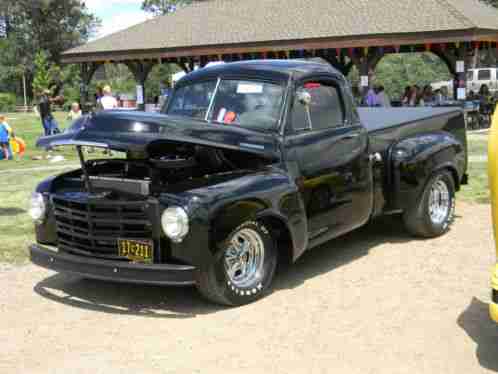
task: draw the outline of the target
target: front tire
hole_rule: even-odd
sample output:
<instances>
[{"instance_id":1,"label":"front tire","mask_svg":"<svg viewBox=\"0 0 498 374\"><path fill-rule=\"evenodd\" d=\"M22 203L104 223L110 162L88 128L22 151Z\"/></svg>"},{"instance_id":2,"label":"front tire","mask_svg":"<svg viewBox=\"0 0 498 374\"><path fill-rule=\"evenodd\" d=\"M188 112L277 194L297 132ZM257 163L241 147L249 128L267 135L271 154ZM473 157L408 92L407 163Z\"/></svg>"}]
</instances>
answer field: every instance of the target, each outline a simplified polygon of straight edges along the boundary
<instances>
[{"instance_id":1,"label":"front tire","mask_svg":"<svg viewBox=\"0 0 498 374\"><path fill-rule=\"evenodd\" d=\"M221 305L234 306L244 305L255 301L263 297L270 286L274 276L277 263L277 248L269 230L264 224L256 221L247 221L235 229L223 240L217 244L214 262L197 270L197 287L201 294L210 301Z\"/></svg>"},{"instance_id":2,"label":"front tire","mask_svg":"<svg viewBox=\"0 0 498 374\"><path fill-rule=\"evenodd\" d=\"M446 170L442 170L435 173L428 181L425 187L419 202L405 212L403 216L404 222L407 229L410 233L416 236L426 238L432 238L440 236L446 233L453 221L455 212L455 183L452 174Z\"/></svg>"}]
</instances>

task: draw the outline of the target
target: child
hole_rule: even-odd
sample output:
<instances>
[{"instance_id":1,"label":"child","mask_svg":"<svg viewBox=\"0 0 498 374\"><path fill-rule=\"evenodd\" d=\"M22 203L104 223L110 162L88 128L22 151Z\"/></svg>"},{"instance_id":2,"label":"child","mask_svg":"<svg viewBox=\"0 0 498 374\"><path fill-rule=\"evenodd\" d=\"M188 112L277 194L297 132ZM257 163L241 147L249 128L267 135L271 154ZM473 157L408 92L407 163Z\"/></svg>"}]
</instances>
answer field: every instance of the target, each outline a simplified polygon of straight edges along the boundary
<instances>
[{"instance_id":1,"label":"child","mask_svg":"<svg viewBox=\"0 0 498 374\"><path fill-rule=\"evenodd\" d=\"M81 117L82 116L82 112L78 103L77 104L76 102L72 104L70 112L68 114L67 119L71 121L72 122Z\"/></svg>"},{"instance_id":2,"label":"child","mask_svg":"<svg viewBox=\"0 0 498 374\"><path fill-rule=\"evenodd\" d=\"M6 120L5 116L0 115L0 150L2 154L4 160L8 160L10 157L9 147L10 149L9 140L10 142L9 128L7 124L6 126Z\"/></svg>"}]
</instances>

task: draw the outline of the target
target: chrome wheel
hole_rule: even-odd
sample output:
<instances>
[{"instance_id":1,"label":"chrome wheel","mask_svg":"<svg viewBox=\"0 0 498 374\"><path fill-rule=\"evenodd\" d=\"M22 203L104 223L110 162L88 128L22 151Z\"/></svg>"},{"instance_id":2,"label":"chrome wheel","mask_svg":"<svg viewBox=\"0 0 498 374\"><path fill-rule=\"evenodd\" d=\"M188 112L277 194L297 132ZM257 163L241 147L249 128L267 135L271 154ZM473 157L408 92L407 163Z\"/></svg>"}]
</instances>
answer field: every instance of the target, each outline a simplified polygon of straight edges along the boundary
<instances>
[{"instance_id":1,"label":"chrome wheel","mask_svg":"<svg viewBox=\"0 0 498 374\"><path fill-rule=\"evenodd\" d=\"M234 234L227 249L226 249L224 258L225 270L229 280L235 287L248 287L252 286L255 280L260 278L262 274L264 259L264 244L260 235L254 229L244 228Z\"/></svg>"},{"instance_id":2,"label":"chrome wheel","mask_svg":"<svg viewBox=\"0 0 498 374\"><path fill-rule=\"evenodd\" d=\"M442 180L438 180L432 185L429 198L429 213L431 221L435 224L441 225L447 218L449 214L450 210L450 195L448 187L446 183Z\"/></svg>"}]
</instances>

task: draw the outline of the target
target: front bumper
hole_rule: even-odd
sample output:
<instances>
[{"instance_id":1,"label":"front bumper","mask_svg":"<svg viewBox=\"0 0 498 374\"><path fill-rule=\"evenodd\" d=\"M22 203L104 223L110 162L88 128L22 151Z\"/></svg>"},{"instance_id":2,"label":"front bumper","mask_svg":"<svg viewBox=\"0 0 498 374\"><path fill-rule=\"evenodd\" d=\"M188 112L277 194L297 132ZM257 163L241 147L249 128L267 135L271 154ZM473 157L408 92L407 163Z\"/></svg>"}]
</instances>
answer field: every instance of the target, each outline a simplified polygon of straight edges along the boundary
<instances>
[{"instance_id":1,"label":"front bumper","mask_svg":"<svg viewBox=\"0 0 498 374\"><path fill-rule=\"evenodd\" d=\"M99 259L89 258L59 252L48 247L43 246L36 244L30 245L30 256L31 262L42 267L58 272L75 274L87 278L130 283L143 284L183 286L195 284L195 267L186 265L166 264L140 264Z\"/></svg>"}]
</instances>

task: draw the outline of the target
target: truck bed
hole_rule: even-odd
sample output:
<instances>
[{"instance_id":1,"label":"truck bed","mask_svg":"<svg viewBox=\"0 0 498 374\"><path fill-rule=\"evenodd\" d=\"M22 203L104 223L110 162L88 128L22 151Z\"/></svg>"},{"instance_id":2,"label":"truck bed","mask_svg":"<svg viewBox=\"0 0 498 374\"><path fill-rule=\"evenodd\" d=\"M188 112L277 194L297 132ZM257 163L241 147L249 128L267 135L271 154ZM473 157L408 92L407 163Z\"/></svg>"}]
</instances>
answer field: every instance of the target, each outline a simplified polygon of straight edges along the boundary
<instances>
[{"instance_id":1,"label":"truck bed","mask_svg":"<svg viewBox=\"0 0 498 374\"><path fill-rule=\"evenodd\" d=\"M384 153L394 144L404 139L426 133L439 133L442 131L449 133L456 137L463 146L467 149L466 128L463 109L452 107L441 107L437 108L359 108L358 110L362 124L368 131L370 137L371 151Z\"/></svg>"},{"instance_id":2,"label":"truck bed","mask_svg":"<svg viewBox=\"0 0 498 374\"><path fill-rule=\"evenodd\" d=\"M449 107L441 107L439 108L425 107L419 108L358 108L359 115L362 123L369 133L385 130L394 127L417 123L437 117L446 116L452 113L462 113L461 108Z\"/></svg>"}]
</instances>

